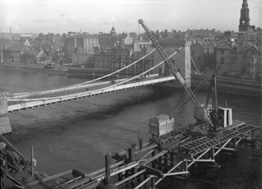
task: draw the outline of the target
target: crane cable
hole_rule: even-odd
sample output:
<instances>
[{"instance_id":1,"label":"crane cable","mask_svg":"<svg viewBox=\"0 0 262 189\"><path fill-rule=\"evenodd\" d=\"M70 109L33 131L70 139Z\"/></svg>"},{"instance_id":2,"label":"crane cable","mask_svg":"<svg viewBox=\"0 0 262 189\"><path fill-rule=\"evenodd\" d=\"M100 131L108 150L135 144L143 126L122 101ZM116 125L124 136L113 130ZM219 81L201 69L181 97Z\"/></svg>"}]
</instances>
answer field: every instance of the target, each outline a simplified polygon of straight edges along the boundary
<instances>
[{"instance_id":1,"label":"crane cable","mask_svg":"<svg viewBox=\"0 0 262 189\"><path fill-rule=\"evenodd\" d=\"M190 100L190 98L187 98L187 99L183 101L179 107L171 114L170 119L173 117L175 117L180 111ZM207 77L192 91L196 94L201 88L212 76L208 76L210 77Z\"/></svg>"}]
</instances>

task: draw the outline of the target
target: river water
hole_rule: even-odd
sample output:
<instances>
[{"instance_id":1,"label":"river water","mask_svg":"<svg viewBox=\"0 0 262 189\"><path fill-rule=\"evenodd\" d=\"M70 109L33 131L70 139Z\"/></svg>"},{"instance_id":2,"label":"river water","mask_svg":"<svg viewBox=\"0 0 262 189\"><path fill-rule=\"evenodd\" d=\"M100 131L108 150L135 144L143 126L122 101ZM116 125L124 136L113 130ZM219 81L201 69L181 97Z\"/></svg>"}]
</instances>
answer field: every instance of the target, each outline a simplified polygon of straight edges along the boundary
<instances>
[{"instance_id":1,"label":"river water","mask_svg":"<svg viewBox=\"0 0 262 189\"><path fill-rule=\"evenodd\" d=\"M91 172L104 166L104 154L111 152L115 152L129 147L133 143L137 143L138 136L145 140L149 137L148 132L148 125L150 117L163 113L167 114L171 114L186 96L182 89L165 89L157 87L145 87L88 98L24 111L17 112L9 114L13 130L12 134L6 137L27 157L30 157L31 144L34 146L34 153L37 160L37 169L35 170L52 174L74 168L86 172ZM7 90L11 92L25 92L37 90L51 89L75 84L86 81L86 79L63 76L49 75L40 71L12 69L8 68L0 68L0 90ZM218 104L222 104L226 98L229 107L233 107L233 118L244 121L251 124L261 125L261 98L257 98L238 95L226 94L219 94ZM193 106L190 101L175 118L176 126L181 127L194 121L193 118ZM169 179L158 187L163 188L194 188L193 186L200 185L193 182L178 182ZM243 160L239 157L238 160L230 161L226 165L232 169L237 170ZM205 102L206 92L200 92L197 96L200 102ZM239 152L243 154L251 149L248 146L242 145ZM208 188L206 185L199 188Z\"/></svg>"}]
</instances>

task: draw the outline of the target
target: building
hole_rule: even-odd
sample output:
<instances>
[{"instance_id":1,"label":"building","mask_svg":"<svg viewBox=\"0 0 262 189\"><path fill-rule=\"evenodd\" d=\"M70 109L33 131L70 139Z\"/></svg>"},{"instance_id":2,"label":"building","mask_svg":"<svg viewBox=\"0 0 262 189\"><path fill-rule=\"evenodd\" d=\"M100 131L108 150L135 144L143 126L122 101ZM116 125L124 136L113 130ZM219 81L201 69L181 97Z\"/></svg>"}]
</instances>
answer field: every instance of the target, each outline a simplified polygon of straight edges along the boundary
<instances>
[{"instance_id":1,"label":"building","mask_svg":"<svg viewBox=\"0 0 262 189\"><path fill-rule=\"evenodd\" d=\"M227 75L229 73L231 61L231 47L227 44L222 44L216 48L216 64L218 73L225 75Z\"/></svg>"},{"instance_id":2,"label":"building","mask_svg":"<svg viewBox=\"0 0 262 189\"><path fill-rule=\"evenodd\" d=\"M72 54L75 53L76 47L77 47L77 43L76 39L74 35L69 35L66 39L65 45L66 47L66 53L67 57L66 58L70 60L72 60Z\"/></svg>"},{"instance_id":3,"label":"building","mask_svg":"<svg viewBox=\"0 0 262 189\"><path fill-rule=\"evenodd\" d=\"M9 50L12 57L11 60L11 62L18 62L16 63L20 62L21 55L26 51L28 50L28 47L23 44L19 43L17 43L8 48L8 50Z\"/></svg>"},{"instance_id":4,"label":"building","mask_svg":"<svg viewBox=\"0 0 262 189\"><path fill-rule=\"evenodd\" d=\"M154 53L152 53L141 60L136 64L132 66L131 65L130 72L131 70L135 73L140 73L154 66ZM144 47L140 50L142 51L137 51L130 57L130 61L133 62L137 61L138 60L144 56L152 50L152 48L148 48ZM152 74L153 72L154 71L149 72ZM155 74L157 71L154 70Z\"/></svg>"},{"instance_id":5,"label":"building","mask_svg":"<svg viewBox=\"0 0 262 189\"><path fill-rule=\"evenodd\" d=\"M148 49L152 48L152 42L149 40L135 40L133 44L134 48L133 46L133 53L137 52L141 52L142 50L142 49L146 48L144 49Z\"/></svg>"},{"instance_id":6,"label":"building","mask_svg":"<svg viewBox=\"0 0 262 189\"><path fill-rule=\"evenodd\" d=\"M99 48L99 42L98 35L96 34L79 33L77 34L71 34L66 38L66 42L65 43L66 49L67 59L71 59L73 63L85 63L87 58L91 55L94 55L95 53L95 49L98 48ZM78 54L80 55L75 55ZM85 58L85 62L84 60Z\"/></svg>"},{"instance_id":7,"label":"building","mask_svg":"<svg viewBox=\"0 0 262 189\"><path fill-rule=\"evenodd\" d=\"M126 38L124 40L124 45L132 45L134 41L134 39L129 35L131 34L127 34Z\"/></svg>"},{"instance_id":8,"label":"building","mask_svg":"<svg viewBox=\"0 0 262 189\"><path fill-rule=\"evenodd\" d=\"M113 26L110 32L111 36L113 36L113 37L117 35L117 33L114 27Z\"/></svg>"},{"instance_id":9,"label":"building","mask_svg":"<svg viewBox=\"0 0 262 189\"><path fill-rule=\"evenodd\" d=\"M219 74L232 76L244 78L254 79L261 74L261 53L258 48L258 47L248 42L243 42L245 43L236 44L232 46L231 46L227 44L220 45L220 46L216 48L216 59L217 69L219 73Z\"/></svg>"},{"instance_id":10,"label":"building","mask_svg":"<svg viewBox=\"0 0 262 189\"><path fill-rule=\"evenodd\" d=\"M114 47L116 44L116 37L112 36L111 34L103 33L99 33L98 36L98 40L100 48L106 49L110 49Z\"/></svg>"},{"instance_id":11,"label":"building","mask_svg":"<svg viewBox=\"0 0 262 189\"><path fill-rule=\"evenodd\" d=\"M112 68L119 69L126 66L127 64L128 66L130 54L130 49L127 47L120 45L119 45L117 46L116 47L112 49L113 55Z\"/></svg>"},{"instance_id":12,"label":"building","mask_svg":"<svg viewBox=\"0 0 262 189\"><path fill-rule=\"evenodd\" d=\"M192 45L191 44L190 50L191 48L191 57L195 64L199 70L204 67L215 68L215 54L214 52L216 47L217 47L221 44L215 41L197 41L197 42Z\"/></svg>"},{"instance_id":13,"label":"building","mask_svg":"<svg viewBox=\"0 0 262 189\"><path fill-rule=\"evenodd\" d=\"M28 40L33 38L32 34L23 34L21 35L20 36L20 40L23 41Z\"/></svg>"},{"instance_id":14,"label":"building","mask_svg":"<svg viewBox=\"0 0 262 189\"><path fill-rule=\"evenodd\" d=\"M96 52L96 53L87 60L87 63L88 67L100 68L115 69L119 69L129 64L130 54L130 49L127 47L120 45L117 46L111 49L104 49L102 48L97 51Z\"/></svg>"},{"instance_id":15,"label":"building","mask_svg":"<svg viewBox=\"0 0 262 189\"><path fill-rule=\"evenodd\" d=\"M204 40L215 40L216 36L216 32L215 29L210 30L208 29L202 29L198 30L194 29L192 30L188 30L186 31L188 38L189 38L194 42Z\"/></svg>"},{"instance_id":16,"label":"building","mask_svg":"<svg viewBox=\"0 0 262 189\"><path fill-rule=\"evenodd\" d=\"M88 35L83 35L84 41L84 52L90 54L95 54L95 48L98 48L99 46L98 35L96 34L86 34Z\"/></svg>"},{"instance_id":17,"label":"building","mask_svg":"<svg viewBox=\"0 0 262 189\"><path fill-rule=\"evenodd\" d=\"M9 48L15 44L20 42L18 40L6 39L0 39L0 62L3 63L1 62L6 62L11 61L11 54L9 50L7 49Z\"/></svg>"},{"instance_id":18,"label":"building","mask_svg":"<svg viewBox=\"0 0 262 189\"><path fill-rule=\"evenodd\" d=\"M38 52L36 56L37 62L37 63L41 63L45 64L45 62L49 59L47 54L43 51L43 49L41 49L41 51L39 53Z\"/></svg>"},{"instance_id":19,"label":"building","mask_svg":"<svg viewBox=\"0 0 262 189\"><path fill-rule=\"evenodd\" d=\"M112 64L113 60L113 50L111 49L106 49L100 48L93 57L89 59L87 63L88 63L89 66L88 67L102 68L111 69L113 68Z\"/></svg>"},{"instance_id":20,"label":"building","mask_svg":"<svg viewBox=\"0 0 262 189\"><path fill-rule=\"evenodd\" d=\"M262 73L261 70L261 62L258 60L261 60L261 54L259 52L258 48L256 46L252 45L251 47L246 50L245 55L243 60L244 60L245 65L245 69L250 79L256 79L256 77Z\"/></svg>"},{"instance_id":21,"label":"building","mask_svg":"<svg viewBox=\"0 0 262 189\"><path fill-rule=\"evenodd\" d=\"M86 64L87 60L90 56L88 53L80 52L76 52L78 53L73 53L72 56L72 63L75 64Z\"/></svg>"}]
</instances>

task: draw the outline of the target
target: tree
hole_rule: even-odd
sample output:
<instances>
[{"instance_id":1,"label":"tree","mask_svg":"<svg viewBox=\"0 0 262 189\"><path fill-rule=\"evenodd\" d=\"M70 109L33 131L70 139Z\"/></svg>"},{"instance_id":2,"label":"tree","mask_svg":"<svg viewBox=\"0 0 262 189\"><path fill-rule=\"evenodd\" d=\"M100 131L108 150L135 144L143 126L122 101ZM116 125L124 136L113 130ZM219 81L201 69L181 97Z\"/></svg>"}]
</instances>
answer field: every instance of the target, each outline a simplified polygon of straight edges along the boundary
<instances>
[{"instance_id":1,"label":"tree","mask_svg":"<svg viewBox=\"0 0 262 189\"><path fill-rule=\"evenodd\" d=\"M94 68L95 66L94 62L94 58L93 57L89 57L86 62L87 63L87 67L90 68Z\"/></svg>"}]
</instances>

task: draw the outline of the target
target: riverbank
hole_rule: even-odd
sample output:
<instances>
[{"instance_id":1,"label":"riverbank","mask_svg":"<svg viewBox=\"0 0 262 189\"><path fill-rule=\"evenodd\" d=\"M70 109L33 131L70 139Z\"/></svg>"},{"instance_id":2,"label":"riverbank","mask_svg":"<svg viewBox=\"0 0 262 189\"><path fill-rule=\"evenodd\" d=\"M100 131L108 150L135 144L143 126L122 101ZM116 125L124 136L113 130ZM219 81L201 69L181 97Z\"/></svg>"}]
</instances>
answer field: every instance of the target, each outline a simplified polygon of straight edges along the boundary
<instances>
[{"instance_id":1,"label":"riverbank","mask_svg":"<svg viewBox=\"0 0 262 189\"><path fill-rule=\"evenodd\" d=\"M217 91L220 93L234 94L247 96L254 97L261 97L262 93L262 85L261 81L255 81L251 80L241 79L226 77L217 76ZM203 81L204 81L207 76L208 75L195 74L191 74L191 88L194 89ZM180 88L180 86L178 82L169 82L165 83L159 85L163 87ZM204 83L200 89L200 90L204 91L208 91L209 90L210 80L208 80L205 84Z\"/></svg>"},{"instance_id":2,"label":"riverbank","mask_svg":"<svg viewBox=\"0 0 262 189\"><path fill-rule=\"evenodd\" d=\"M119 69L106 69L88 68L82 68L72 67L68 67L67 71L69 76L92 79L101 77L105 75L107 75L114 72L118 70ZM110 77L115 79L118 78L122 77L120 78L132 77L141 73L142 73L142 71L138 71L130 68L121 71L116 74L115 74Z\"/></svg>"},{"instance_id":3,"label":"riverbank","mask_svg":"<svg viewBox=\"0 0 262 189\"><path fill-rule=\"evenodd\" d=\"M261 97L262 85L261 81L257 81L241 79L227 77L217 76L217 89L219 92L237 94L251 96ZM191 87L194 88L196 87L204 80L206 76L203 75L193 74L191 76ZM209 82L207 82L203 85L202 89L204 90L208 90L209 88Z\"/></svg>"},{"instance_id":4,"label":"riverbank","mask_svg":"<svg viewBox=\"0 0 262 189\"><path fill-rule=\"evenodd\" d=\"M67 70L66 68L62 70L60 69L50 69L44 68L44 65L42 64L34 64L18 63L0 63L0 69L3 68L8 68L18 70L24 70L22 71L30 70L34 70L39 72L43 72L48 74L61 75L67 75Z\"/></svg>"},{"instance_id":5,"label":"riverbank","mask_svg":"<svg viewBox=\"0 0 262 189\"><path fill-rule=\"evenodd\" d=\"M33 70L46 73L47 74L57 75L61 75L75 77L93 79L98 78L113 72L117 70L105 69L92 69L68 66L64 66L63 70L57 69L50 69L44 68L44 64L36 64L14 63L0 63L0 70L2 66L3 67L12 69L23 70ZM251 96L261 97L262 89L262 85L261 81L257 81L241 79L227 77L217 76L217 87L219 92L229 93L236 94ZM198 86L205 78L207 76L196 74L191 74L191 87L194 88ZM119 71L118 75L111 76L112 79L120 78L129 77L139 74L139 73L133 70L124 70L120 72ZM209 81L202 86L201 90L209 90ZM174 87L173 83L169 82L169 83L162 85L168 87ZM177 85L174 86L177 87Z\"/></svg>"}]
</instances>

